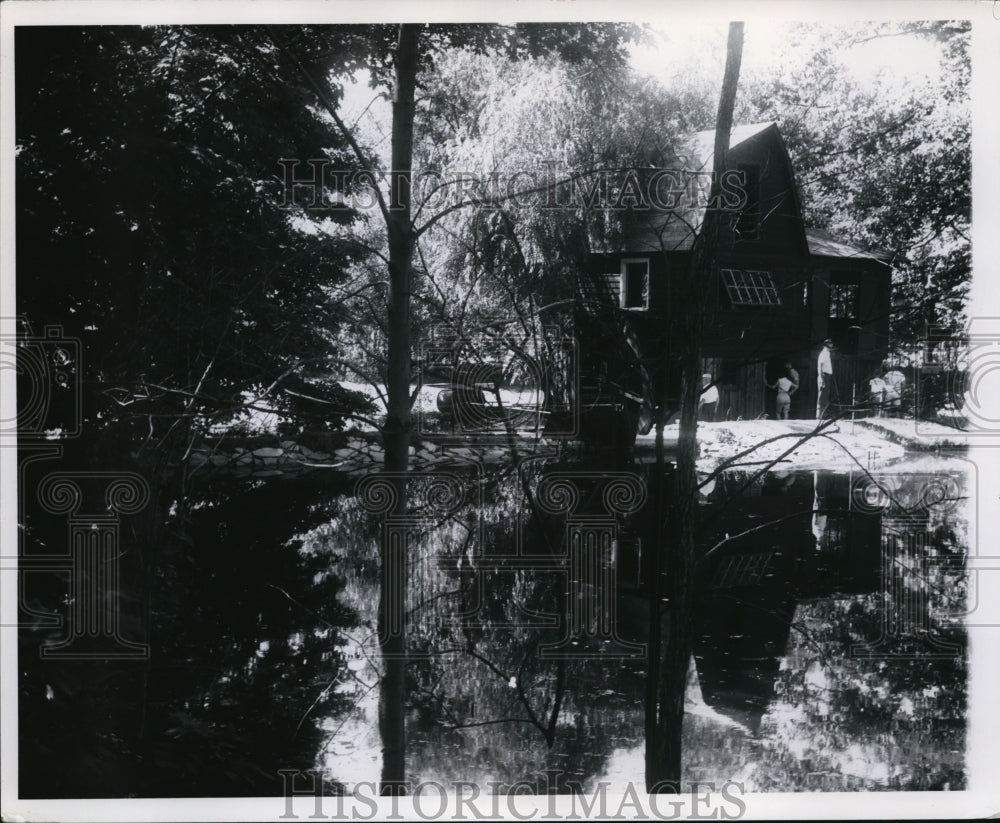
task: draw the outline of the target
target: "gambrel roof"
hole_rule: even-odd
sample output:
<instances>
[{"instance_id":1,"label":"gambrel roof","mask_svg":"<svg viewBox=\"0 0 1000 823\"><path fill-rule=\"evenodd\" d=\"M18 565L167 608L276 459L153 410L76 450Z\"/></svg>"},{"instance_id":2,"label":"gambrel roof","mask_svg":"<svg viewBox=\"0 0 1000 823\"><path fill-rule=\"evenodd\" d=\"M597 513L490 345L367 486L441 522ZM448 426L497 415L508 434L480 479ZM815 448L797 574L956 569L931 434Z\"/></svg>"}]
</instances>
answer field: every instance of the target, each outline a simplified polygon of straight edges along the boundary
<instances>
[{"instance_id":1,"label":"gambrel roof","mask_svg":"<svg viewBox=\"0 0 1000 823\"><path fill-rule=\"evenodd\" d=\"M835 239L828 232L805 228L795 178L787 148L776 123L768 122L736 126L731 130L728 163L730 169L747 162L761 164L761 178L768 177L768 182L760 203L763 220L783 221L783 240L795 254L845 259L867 259L889 264L892 255L885 252L869 251ZM626 236L623 251L648 254L663 251L689 251L704 218L714 156L715 130L695 132L680 143L673 162L678 176L683 175L689 188L674 209L654 209L632 214L633 224ZM669 184L673 178L665 177Z\"/></svg>"}]
</instances>

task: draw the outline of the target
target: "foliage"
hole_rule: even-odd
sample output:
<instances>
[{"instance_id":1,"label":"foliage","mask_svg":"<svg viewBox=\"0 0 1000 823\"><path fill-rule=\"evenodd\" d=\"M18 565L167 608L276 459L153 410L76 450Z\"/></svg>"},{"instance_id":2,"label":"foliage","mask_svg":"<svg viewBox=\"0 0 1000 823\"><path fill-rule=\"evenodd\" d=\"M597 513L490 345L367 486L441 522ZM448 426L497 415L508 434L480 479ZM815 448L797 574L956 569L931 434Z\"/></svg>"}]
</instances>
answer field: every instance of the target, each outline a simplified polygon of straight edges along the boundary
<instances>
[{"instance_id":1,"label":"foliage","mask_svg":"<svg viewBox=\"0 0 1000 823\"><path fill-rule=\"evenodd\" d=\"M347 264L362 254L353 243L302 233L284 201L279 158L328 156L341 166L349 162L340 144L308 109L309 99L259 31L245 28L37 28L18 28L17 118L18 258L18 309L35 328L58 321L69 336L81 338L85 424L91 428L116 426L120 437L130 424L154 442L196 420L204 427L246 412L247 396L289 415L306 414L321 426L336 425L364 402L358 397L320 382L337 348L333 332L344 313L328 290L344 277ZM342 212L332 218L343 223L352 217Z\"/></svg>"},{"instance_id":2,"label":"foliage","mask_svg":"<svg viewBox=\"0 0 1000 823\"><path fill-rule=\"evenodd\" d=\"M326 631L350 619L335 606L337 578L320 579L316 561L298 557L293 528L326 510L289 481L235 494L192 491L190 472L176 471L195 439L261 406L312 428L336 429L369 403L328 380L344 309L336 291L351 262L369 253L353 240L310 233L305 214L285 207L280 159L322 157L349 169L341 144L309 109L310 95L261 30L244 28L26 27L17 29L17 308L37 336L51 323L82 344L76 368L83 404L82 434L61 444L65 465L81 470L118 471L139 465L151 491L149 505L122 528L120 597L124 635L153 649L149 662L40 661L39 645L57 638L40 622L21 631L23 670L20 699L22 793L39 796L254 794L281 789L277 768L312 767L318 743L314 712L337 705L327 687L338 672L338 638ZM22 529L25 551L65 550L65 521L40 509L25 480ZM26 597L40 614L65 609L65 578L37 574ZM62 404L46 422L55 429L72 423L73 405ZM343 209L328 219L346 227L355 217Z\"/></svg>"},{"instance_id":3,"label":"foliage","mask_svg":"<svg viewBox=\"0 0 1000 823\"><path fill-rule=\"evenodd\" d=\"M422 58L414 133L414 179L450 182L498 174L504 183L517 171L537 176L551 162L559 163L559 176L582 162L570 145L578 134L582 140L597 114L581 110L581 102L603 96L622 77L623 43L635 33L630 26L524 26L508 27L428 27L421 33ZM440 190L431 184L414 190L415 277L419 287L413 309L413 339L428 340L433 330L447 329L451 333L490 342L509 353L538 343L537 308L567 295L562 287L583 258L586 240L577 213L526 206L505 199L486 207L462 201L462 182ZM384 367L386 298L384 264L374 257L354 268L359 287L351 302L355 319L350 369L361 375L378 376ZM365 229L365 242L384 256L386 241L382 228L371 223ZM389 84L384 68L371 70L373 86ZM474 186L474 197L490 197L483 186ZM540 110L552 113L552 118L539 117Z\"/></svg>"},{"instance_id":4,"label":"foliage","mask_svg":"<svg viewBox=\"0 0 1000 823\"><path fill-rule=\"evenodd\" d=\"M834 29L800 26L792 32L792 46L781 69L750 84L744 103L744 117L749 120L776 119L789 147L799 179L807 222L867 248L887 250L894 255L893 350L908 354L923 340L928 324L960 335L965 322L965 305L971 272L970 243L971 202L969 73L970 26L966 20L883 24L858 24ZM913 75L904 82L885 73L866 81L850 70L853 56L864 48L917 41L935 45L926 76Z\"/></svg>"},{"instance_id":5,"label":"foliage","mask_svg":"<svg viewBox=\"0 0 1000 823\"><path fill-rule=\"evenodd\" d=\"M151 645L147 660L42 660L38 648L61 638L65 631L37 623L20 631L20 753L21 797L223 796L281 795L280 769L311 769L315 764L325 718L347 709L337 685L352 679L344 660L345 637L358 618L338 598L345 580L330 571L330 557L318 555L298 536L334 516L332 486L281 479L268 482L219 484L197 491L190 514L178 510L162 525L161 563L149 564L150 536L122 529L122 631L129 640L141 639ZM65 585L53 575L32 575L26 599L37 611L58 612ZM66 521L37 513L31 520L33 545L58 544Z\"/></svg>"},{"instance_id":6,"label":"foliage","mask_svg":"<svg viewBox=\"0 0 1000 823\"><path fill-rule=\"evenodd\" d=\"M576 386L565 378L572 370L561 342L587 340L588 348L599 352L609 374L620 375L636 368L636 346L629 347L626 319L613 311L607 316L581 312L576 300L591 253L614 245L623 235L622 211L609 208L621 195L629 170L647 167L670 153L679 128L656 83L637 80L620 64L588 71L550 56L516 62L461 51L439 61L434 74L423 81L428 96L420 114L415 162L418 175L450 182L444 208L417 211L422 232L418 241L417 271L427 285L417 310L420 333L426 338L433 334L470 341L466 356L495 358L505 365L507 380L525 380L528 361L542 368L547 392L567 398Z\"/></svg>"}]
</instances>

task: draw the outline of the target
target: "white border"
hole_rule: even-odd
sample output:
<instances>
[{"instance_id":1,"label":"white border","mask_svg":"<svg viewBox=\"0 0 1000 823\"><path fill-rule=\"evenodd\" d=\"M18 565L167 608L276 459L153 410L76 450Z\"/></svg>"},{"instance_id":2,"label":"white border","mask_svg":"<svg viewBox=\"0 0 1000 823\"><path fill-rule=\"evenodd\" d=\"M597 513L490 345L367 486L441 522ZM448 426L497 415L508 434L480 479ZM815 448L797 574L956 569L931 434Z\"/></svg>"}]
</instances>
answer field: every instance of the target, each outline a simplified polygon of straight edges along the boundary
<instances>
[{"instance_id":1,"label":"white border","mask_svg":"<svg viewBox=\"0 0 1000 823\"><path fill-rule=\"evenodd\" d=\"M322 2L236 2L232 0L155 0L151 2L70 0L0 2L0 92L3 104L0 135L0 317L14 313L14 206L13 29L14 25L295 22L336 23L368 21L431 22L594 20L649 20L668 26L672 22L747 20L749 26L778 19L818 22L885 19L971 19L973 23L973 165L974 172L973 293L970 316L1000 317L1000 301L993 285L1000 254L1000 130L994 107L1000 75L1000 2L953 2L863 3L829 2L818 4L758 2L749 10L745 2L701 2L693 13L690 6L620 0L612 4L590 0L538 2L438 0L432 5L361 0ZM830 818L985 817L1000 814L1000 729L994 685L1000 681L1000 631L993 627L969 631L975 658L970 672L969 791L954 793L922 792L880 793L800 793L747 795L748 819ZM0 631L0 706L0 773L5 819L76 821L142 820L276 820L286 811L284 798L150 799L110 801L16 801L17 719L17 676L15 630L3 627ZM14 449L0 447L0 553L16 552L16 466ZM970 453L980 469L980 539L996 536L996 503L1000 498L1000 473L991 472L1000 450L979 447ZM0 623L7 627L16 622L16 576L6 572L0 575ZM13 372L0 371L0 402L5 410L15 408ZM309 819L314 807L310 798L297 798L294 808L300 819ZM410 800L403 798L397 809L404 820L416 816ZM547 819L549 798L537 798L538 819ZM533 809L532 798L520 797L517 808L524 815ZM553 810L565 814L571 810L561 797ZM984 587L993 592L996 586L982 574ZM7 320L0 333L13 331ZM993 554L983 545L978 553Z\"/></svg>"}]
</instances>

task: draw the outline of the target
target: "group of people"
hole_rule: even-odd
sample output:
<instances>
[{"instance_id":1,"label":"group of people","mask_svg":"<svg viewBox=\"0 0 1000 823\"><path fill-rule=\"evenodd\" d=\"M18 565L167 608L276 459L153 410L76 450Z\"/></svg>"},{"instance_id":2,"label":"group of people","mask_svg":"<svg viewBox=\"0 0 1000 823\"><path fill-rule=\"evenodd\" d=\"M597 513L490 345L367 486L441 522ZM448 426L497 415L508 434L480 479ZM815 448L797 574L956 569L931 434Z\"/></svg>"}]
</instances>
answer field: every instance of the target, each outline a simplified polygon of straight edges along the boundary
<instances>
[{"instance_id":1,"label":"group of people","mask_svg":"<svg viewBox=\"0 0 1000 823\"><path fill-rule=\"evenodd\" d=\"M870 399L876 409L876 415L880 417L887 415L897 415L900 409L903 386L905 382L905 375L896 369L889 371L883 375L877 369L873 374L869 382L869 389Z\"/></svg>"},{"instance_id":2,"label":"group of people","mask_svg":"<svg viewBox=\"0 0 1000 823\"><path fill-rule=\"evenodd\" d=\"M776 390L776 415L778 419L788 419L791 402L791 396L799 387L799 374L790 362L785 362L784 367L784 373L772 384L764 382L770 388ZM720 397L718 386L714 384L710 373L704 373L702 377L702 392L699 398L699 420L706 421L714 421Z\"/></svg>"},{"instance_id":3,"label":"group of people","mask_svg":"<svg viewBox=\"0 0 1000 823\"><path fill-rule=\"evenodd\" d=\"M878 415L897 412L900 408L905 376L899 370L890 370L883 375L878 369L869 382L869 401L876 407ZM834 345L830 338L824 340L816 361L817 385L816 419L822 419L829 409L833 384L833 370L832 353ZM772 382L763 381L767 387L775 391L775 407L776 419L789 420L792 395L800 388L799 372L787 361L780 376ZM702 392L699 399L699 420L714 421L720 398L719 389L709 372L702 375Z\"/></svg>"}]
</instances>

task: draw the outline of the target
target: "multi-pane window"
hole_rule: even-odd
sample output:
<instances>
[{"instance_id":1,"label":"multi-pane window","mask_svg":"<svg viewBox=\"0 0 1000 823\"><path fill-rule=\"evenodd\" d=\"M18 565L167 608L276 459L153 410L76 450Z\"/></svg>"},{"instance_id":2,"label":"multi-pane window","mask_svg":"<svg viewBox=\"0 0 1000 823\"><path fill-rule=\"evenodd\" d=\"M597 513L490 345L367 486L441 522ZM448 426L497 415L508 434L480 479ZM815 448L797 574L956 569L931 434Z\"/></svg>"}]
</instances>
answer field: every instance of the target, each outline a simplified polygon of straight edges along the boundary
<instances>
[{"instance_id":1,"label":"multi-pane window","mask_svg":"<svg viewBox=\"0 0 1000 823\"><path fill-rule=\"evenodd\" d=\"M841 284L835 283L830 285L829 317L835 319L853 319L857 317L858 296L859 288L857 284Z\"/></svg>"},{"instance_id":2,"label":"multi-pane window","mask_svg":"<svg viewBox=\"0 0 1000 823\"><path fill-rule=\"evenodd\" d=\"M781 302L771 274L769 271L753 270L721 269L721 277L732 306L780 306Z\"/></svg>"},{"instance_id":3,"label":"multi-pane window","mask_svg":"<svg viewBox=\"0 0 1000 823\"><path fill-rule=\"evenodd\" d=\"M649 303L649 261L645 259L627 260L622 262L620 299L622 308L629 309L648 309Z\"/></svg>"}]
</instances>

